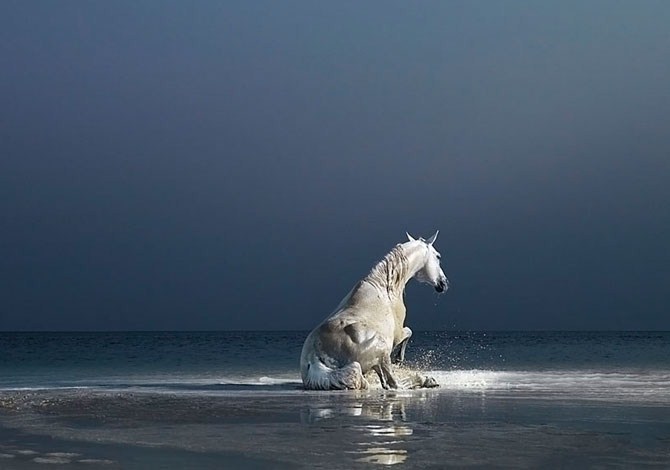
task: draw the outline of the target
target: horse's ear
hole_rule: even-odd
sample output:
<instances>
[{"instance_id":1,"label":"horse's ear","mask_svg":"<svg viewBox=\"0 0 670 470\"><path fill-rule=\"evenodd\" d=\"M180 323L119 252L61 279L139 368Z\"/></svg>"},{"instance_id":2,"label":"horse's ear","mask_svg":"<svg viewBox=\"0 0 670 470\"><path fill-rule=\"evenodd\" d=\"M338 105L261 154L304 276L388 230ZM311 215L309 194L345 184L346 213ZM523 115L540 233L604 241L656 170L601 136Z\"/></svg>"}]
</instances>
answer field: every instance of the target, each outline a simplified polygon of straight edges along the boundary
<instances>
[{"instance_id":1,"label":"horse's ear","mask_svg":"<svg viewBox=\"0 0 670 470\"><path fill-rule=\"evenodd\" d=\"M406 234L409 242L415 241L415 240L407 231Z\"/></svg>"},{"instance_id":2,"label":"horse's ear","mask_svg":"<svg viewBox=\"0 0 670 470\"><path fill-rule=\"evenodd\" d=\"M426 242L429 245L433 245L439 233L439 230L437 230L434 235L429 238Z\"/></svg>"}]
</instances>

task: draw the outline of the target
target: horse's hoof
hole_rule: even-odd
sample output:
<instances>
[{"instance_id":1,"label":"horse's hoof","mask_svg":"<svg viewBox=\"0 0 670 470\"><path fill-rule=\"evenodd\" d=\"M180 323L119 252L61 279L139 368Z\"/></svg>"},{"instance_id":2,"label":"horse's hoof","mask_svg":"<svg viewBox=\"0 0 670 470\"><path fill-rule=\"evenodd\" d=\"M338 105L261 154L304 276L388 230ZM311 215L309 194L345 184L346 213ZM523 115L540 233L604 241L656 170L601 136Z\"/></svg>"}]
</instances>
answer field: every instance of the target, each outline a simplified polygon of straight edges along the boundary
<instances>
[{"instance_id":1,"label":"horse's hoof","mask_svg":"<svg viewBox=\"0 0 670 470\"><path fill-rule=\"evenodd\" d=\"M422 387L427 388L436 388L440 386L438 382L432 377L426 377L422 386Z\"/></svg>"}]
</instances>

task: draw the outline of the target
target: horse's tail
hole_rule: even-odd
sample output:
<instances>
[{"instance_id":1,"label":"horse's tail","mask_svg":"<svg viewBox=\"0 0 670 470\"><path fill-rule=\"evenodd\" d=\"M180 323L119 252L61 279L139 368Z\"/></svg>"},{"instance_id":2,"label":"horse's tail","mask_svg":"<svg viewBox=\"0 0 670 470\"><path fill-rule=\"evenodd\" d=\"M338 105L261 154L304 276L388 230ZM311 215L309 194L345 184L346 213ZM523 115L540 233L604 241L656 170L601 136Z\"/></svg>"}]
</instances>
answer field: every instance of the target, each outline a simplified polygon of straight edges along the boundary
<instances>
[{"instance_id":1,"label":"horse's tail","mask_svg":"<svg viewBox=\"0 0 670 470\"><path fill-rule=\"evenodd\" d=\"M360 363L355 361L340 368L332 368L325 365L316 355L312 354L302 365L301 369L303 384L306 389L317 390L368 389L368 383L362 373Z\"/></svg>"}]
</instances>

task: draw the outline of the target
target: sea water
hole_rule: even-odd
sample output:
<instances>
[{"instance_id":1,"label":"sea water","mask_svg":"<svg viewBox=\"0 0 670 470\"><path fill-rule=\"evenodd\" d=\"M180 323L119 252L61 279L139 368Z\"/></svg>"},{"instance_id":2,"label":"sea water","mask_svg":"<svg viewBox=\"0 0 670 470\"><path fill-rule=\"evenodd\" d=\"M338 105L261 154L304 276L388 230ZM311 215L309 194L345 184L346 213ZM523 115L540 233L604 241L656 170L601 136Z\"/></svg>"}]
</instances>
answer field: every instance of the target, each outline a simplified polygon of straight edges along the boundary
<instances>
[{"instance_id":1,"label":"sea water","mask_svg":"<svg viewBox=\"0 0 670 470\"><path fill-rule=\"evenodd\" d=\"M416 332L407 349L406 363L399 372L416 371L435 377L441 387L429 390L303 391L299 376L299 356L306 332L0 333L0 468L43 468L46 464L85 465L89 468L359 468L398 464L404 468L487 467L670 467L670 332L452 332Z\"/></svg>"}]
</instances>

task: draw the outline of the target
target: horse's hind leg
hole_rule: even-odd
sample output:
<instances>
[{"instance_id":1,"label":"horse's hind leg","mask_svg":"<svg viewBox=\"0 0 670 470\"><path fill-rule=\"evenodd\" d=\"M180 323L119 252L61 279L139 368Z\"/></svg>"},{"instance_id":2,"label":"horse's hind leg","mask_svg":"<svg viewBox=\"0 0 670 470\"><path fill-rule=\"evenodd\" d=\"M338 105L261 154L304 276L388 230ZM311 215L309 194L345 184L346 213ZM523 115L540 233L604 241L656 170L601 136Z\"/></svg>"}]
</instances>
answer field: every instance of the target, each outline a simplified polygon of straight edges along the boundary
<instances>
[{"instance_id":1,"label":"horse's hind leg","mask_svg":"<svg viewBox=\"0 0 670 470\"><path fill-rule=\"evenodd\" d=\"M392 352L391 357L391 362L394 364L399 364L404 362L405 357L405 353L408 341L412 335L412 330L408 327L403 327L403 336L399 343L395 347Z\"/></svg>"}]
</instances>

